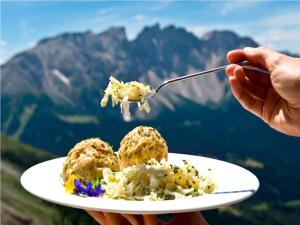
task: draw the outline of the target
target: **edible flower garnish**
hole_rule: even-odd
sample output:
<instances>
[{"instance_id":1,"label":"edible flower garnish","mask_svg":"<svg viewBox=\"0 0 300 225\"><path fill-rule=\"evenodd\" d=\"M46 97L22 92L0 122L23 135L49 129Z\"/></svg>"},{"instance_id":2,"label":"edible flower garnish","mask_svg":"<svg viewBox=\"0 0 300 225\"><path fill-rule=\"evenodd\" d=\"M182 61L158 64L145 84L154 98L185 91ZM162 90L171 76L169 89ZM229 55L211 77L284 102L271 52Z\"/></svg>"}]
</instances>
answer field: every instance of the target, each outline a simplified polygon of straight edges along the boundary
<instances>
[{"instance_id":1,"label":"edible flower garnish","mask_svg":"<svg viewBox=\"0 0 300 225\"><path fill-rule=\"evenodd\" d=\"M71 175L65 184L65 191L70 194L72 193L75 187L74 182L76 178L76 177L75 175Z\"/></svg>"},{"instance_id":2,"label":"edible flower garnish","mask_svg":"<svg viewBox=\"0 0 300 225\"><path fill-rule=\"evenodd\" d=\"M73 193L79 195L79 194L84 195L86 195L90 197L97 197L103 194L105 192L104 188L103 190L99 181L89 182L91 181L86 182L86 184L85 186L82 184L76 179L74 181L75 188L73 189Z\"/></svg>"}]
</instances>

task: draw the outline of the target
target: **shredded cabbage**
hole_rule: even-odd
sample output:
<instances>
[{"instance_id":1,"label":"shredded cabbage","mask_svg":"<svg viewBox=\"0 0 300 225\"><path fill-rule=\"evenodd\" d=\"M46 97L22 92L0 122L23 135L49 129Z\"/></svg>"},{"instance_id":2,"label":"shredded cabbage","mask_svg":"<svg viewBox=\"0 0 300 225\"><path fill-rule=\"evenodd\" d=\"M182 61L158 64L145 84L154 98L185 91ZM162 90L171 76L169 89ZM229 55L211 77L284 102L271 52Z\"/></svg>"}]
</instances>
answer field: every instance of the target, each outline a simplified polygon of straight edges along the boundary
<instances>
[{"instance_id":1,"label":"shredded cabbage","mask_svg":"<svg viewBox=\"0 0 300 225\"><path fill-rule=\"evenodd\" d=\"M128 167L119 172L113 172L108 168L104 168L103 173L103 178L101 181L103 187L106 191L102 197L104 198L132 200L163 200L187 198L213 192L216 187L216 185L209 176L201 175L199 173L195 168L185 161L184 167L180 167L170 164L163 159L161 162L157 162L155 159L151 159L147 164L133 165L135 166Z\"/></svg>"},{"instance_id":2,"label":"shredded cabbage","mask_svg":"<svg viewBox=\"0 0 300 225\"><path fill-rule=\"evenodd\" d=\"M135 81L126 83L119 81L113 77L111 75L110 80L110 81L105 91L104 90L105 93L101 101L101 107L105 107L106 106L110 95L112 100L112 105L113 107L119 103L120 103L121 113L124 113L124 116L126 116L130 119L130 105L129 105L131 101L137 101L138 106L139 110L145 110L148 114L150 111L150 107L148 102L145 98L145 96L149 94L155 92L151 89L149 85L146 85Z\"/></svg>"}]
</instances>

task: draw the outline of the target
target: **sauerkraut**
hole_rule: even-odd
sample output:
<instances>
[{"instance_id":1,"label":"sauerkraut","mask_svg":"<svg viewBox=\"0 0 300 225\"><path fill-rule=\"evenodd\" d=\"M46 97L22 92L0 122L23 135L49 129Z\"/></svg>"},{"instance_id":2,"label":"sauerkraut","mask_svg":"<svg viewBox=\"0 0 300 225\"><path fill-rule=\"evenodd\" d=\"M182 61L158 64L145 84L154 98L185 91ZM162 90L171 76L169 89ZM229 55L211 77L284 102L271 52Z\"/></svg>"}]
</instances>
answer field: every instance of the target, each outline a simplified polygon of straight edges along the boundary
<instances>
[{"instance_id":1,"label":"sauerkraut","mask_svg":"<svg viewBox=\"0 0 300 225\"><path fill-rule=\"evenodd\" d=\"M124 113L125 116L130 117L130 110L129 110L131 101L132 102L137 102L137 103L139 110L145 110L148 114L150 111L150 107L148 102L145 98L145 96L154 92L154 90L150 88L150 86L135 81L126 83L123 82L118 80L111 76L110 81L107 87L104 92L104 95L101 101L101 107L105 107L106 106L110 96L111 96L112 101L112 105L113 107L119 103L121 108L121 113Z\"/></svg>"},{"instance_id":2,"label":"sauerkraut","mask_svg":"<svg viewBox=\"0 0 300 225\"><path fill-rule=\"evenodd\" d=\"M114 172L107 168L103 169L103 178L101 181L102 187L106 190L102 198L133 200L166 200L186 198L203 195L204 194L213 192L216 187L216 185L208 175L200 174L198 170L197 170L186 161L184 161L184 166L180 167L170 164L167 161L163 160L159 162L152 158L149 162L125 168L119 172Z\"/></svg>"}]
</instances>

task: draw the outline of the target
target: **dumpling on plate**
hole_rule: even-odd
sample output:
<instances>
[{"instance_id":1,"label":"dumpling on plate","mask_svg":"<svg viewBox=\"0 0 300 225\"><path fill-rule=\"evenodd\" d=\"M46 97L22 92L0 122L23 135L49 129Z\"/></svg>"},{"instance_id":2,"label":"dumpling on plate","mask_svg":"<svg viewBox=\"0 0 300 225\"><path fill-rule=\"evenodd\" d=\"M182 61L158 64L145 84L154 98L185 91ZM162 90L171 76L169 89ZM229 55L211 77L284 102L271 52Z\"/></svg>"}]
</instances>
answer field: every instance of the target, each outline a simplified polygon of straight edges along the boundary
<instances>
[{"instance_id":1,"label":"dumpling on plate","mask_svg":"<svg viewBox=\"0 0 300 225\"><path fill-rule=\"evenodd\" d=\"M64 183L69 179L71 175L75 175L77 179L81 182L85 182L93 180L99 178L103 178L102 170L107 167L114 171L119 171L119 164L116 156L113 151L112 147L107 143L98 138L92 138L81 141L74 146L69 152L63 166L63 170L61 175L63 179Z\"/></svg>"},{"instance_id":2,"label":"dumpling on plate","mask_svg":"<svg viewBox=\"0 0 300 225\"><path fill-rule=\"evenodd\" d=\"M119 160L119 164L121 169L129 166L141 164L146 163L153 158L160 162L163 158L167 160L168 148L166 142L162 137L158 131L151 127L139 126L134 129L127 134L120 143L120 147L118 153Z\"/></svg>"}]
</instances>

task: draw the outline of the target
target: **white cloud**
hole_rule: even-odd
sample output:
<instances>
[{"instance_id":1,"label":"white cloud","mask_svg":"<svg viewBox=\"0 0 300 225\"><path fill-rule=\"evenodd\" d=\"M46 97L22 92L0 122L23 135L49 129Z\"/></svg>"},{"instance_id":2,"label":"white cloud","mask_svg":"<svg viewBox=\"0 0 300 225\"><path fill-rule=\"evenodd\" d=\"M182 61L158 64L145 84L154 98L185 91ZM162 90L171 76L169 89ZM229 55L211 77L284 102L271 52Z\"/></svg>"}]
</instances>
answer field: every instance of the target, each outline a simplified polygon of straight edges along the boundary
<instances>
[{"instance_id":1,"label":"white cloud","mask_svg":"<svg viewBox=\"0 0 300 225\"><path fill-rule=\"evenodd\" d=\"M300 14L300 10L296 10L287 13L277 14L269 17L265 19L258 18L248 22L239 23L239 22L234 23L230 22L217 23L206 25L186 25L187 29L199 37L203 37L203 34L211 30L232 30L243 36L245 35L250 36L255 39L258 43L262 45L266 45L278 50L288 50L294 52L300 53L300 47L299 43L300 37L300 21L298 18Z\"/></svg>"},{"instance_id":2,"label":"white cloud","mask_svg":"<svg viewBox=\"0 0 300 225\"><path fill-rule=\"evenodd\" d=\"M6 58L6 49L5 49L7 46L7 42L3 40L0 40L0 64L3 64L6 60L7 56Z\"/></svg>"},{"instance_id":3,"label":"white cloud","mask_svg":"<svg viewBox=\"0 0 300 225\"><path fill-rule=\"evenodd\" d=\"M229 23L231 24L221 23L217 23L219 24L201 25L191 25L185 26L188 31L191 32L198 37L200 37L200 38L206 33L213 30L231 30L238 33L243 33L243 26L239 24L235 24Z\"/></svg>"},{"instance_id":4,"label":"white cloud","mask_svg":"<svg viewBox=\"0 0 300 225\"><path fill-rule=\"evenodd\" d=\"M227 15L228 13L240 10L245 9L256 6L257 5L262 3L258 1L228 1L223 3L221 2L216 3L218 8L220 9L220 14L223 15Z\"/></svg>"},{"instance_id":5,"label":"white cloud","mask_svg":"<svg viewBox=\"0 0 300 225\"><path fill-rule=\"evenodd\" d=\"M20 21L20 26L23 28L27 28L28 26L28 22L24 20Z\"/></svg>"},{"instance_id":6,"label":"white cloud","mask_svg":"<svg viewBox=\"0 0 300 225\"><path fill-rule=\"evenodd\" d=\"M0 45L1 49L7 46L7 42L3 40L0 40Z\"/></svg>"},{"instance_id":7,"label":"white cloud","mask_svg":"<svg viewBox=\"0 0 300 225\"><path fill-rule=\"evenodd\" d=\"M33 41L29 43L28 47L31 48L35 47L37 43L38 42Z\"/></svg>"},{"instance_id":8,"label":"white cloud","mask_svg":"<svg viewBox=\"0 0 300 225\"><path fill-rule=\"evenodd\" d=\"M150 11L159 11L164 9L168 7L172 4L172 1L170 0L162 0L160 1L154 2L153 1L154 5L150 7Z\"/></svg>"},{"instance_id":9,"label":"white cloud","mask_svg":"<svg viewBox=\"0 0 300 225\"><path fill-rule=\"evenodd\" d=\"M133 16L133 19L136 21L143 21L147 18L143 15L141 14L137 14Z\"/></svg>"},{"instance_id":10,"label":"white cloud","mask_svg":"<svg viewBox=\"0 0 300 225\"><path fill-rule=\"evenodd\" d=\"M108 8L103 8L98 11L99 14L102 15L107 15L113 12L115 8L113 7L106 7Z\"/></svg>"},{"instance_id":11,"label":"white cloud","mask_svg":"<svg viewBox=\"0 0 300 225\"><path fill-rule=\"evenodd\" d=\"M256 36L257 41L263 45L269 46L274 48L278 50L288 50L292 52L295 52L300 53L300 48L299 44L300 36L300 27L292 29L288 30L287 30L283 28L276 28L268 30Z\"/></svg>"},{"instance_id":12,"label":"white cloud","mask_svg":"<svg viewBox=\"0 0 300 225\"><path fill-rule=\"evenodd\" d=\"M300 22L299 18L300 10L294 10L287 13L280 14L266 19L256 21L257 25L263 28L255 37L261 44L270 46L276 49L281 50L285 50L296 51L300 54L300 47L299 43L300 37Z\"/></svg>"},{"instance_id":13,"label":"white cloud","mask_svg":"<svg viewBox=\"0 0 300 225\"><path fill-rule=\"evenodd\" d=\"M266 25L278 27L289 26L300 26L300 19L299 21L300 10L293 10L295 11L290 11L286 13L281 14L268 18L261 20L260 22Z\"/></svg>"},{"instance_id":14,"label":"white cloud","mask_svg":"<svg viewBox=\"0 0 300 225\"><path fill-rule=\"evenodd\" d=\"M195 25L193 26L188 26L186 27L187 31L188 31L199 37L201 37L207 32L212 29L213 29L214 28L211 28L208 26ZM214 30L215 29L216 29L215 27Z\"/></svg>"},{"instance_id":15,"label":"white cloud","mask_svg":"<svg viewBox=\"0 0 300 225\"><path fill-rule=\"evenodd\" d=\"M22 22L21 20L19 24L20 28L20 32L23 37L27 37L29 36L36 31L34 27L29 24L28 21L24 20L22 20Z\"/></svg>"},{"instance_id":16,"label":"white cloud","mask_svg":"<svg viewBox=\"0 0 300 225\"><path fill-rule=\"evenodd\" d=\"M0 55L0 65L4 64L6 60L2 55L2 52Z\"/></svg>"}]
</instances>

